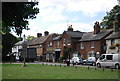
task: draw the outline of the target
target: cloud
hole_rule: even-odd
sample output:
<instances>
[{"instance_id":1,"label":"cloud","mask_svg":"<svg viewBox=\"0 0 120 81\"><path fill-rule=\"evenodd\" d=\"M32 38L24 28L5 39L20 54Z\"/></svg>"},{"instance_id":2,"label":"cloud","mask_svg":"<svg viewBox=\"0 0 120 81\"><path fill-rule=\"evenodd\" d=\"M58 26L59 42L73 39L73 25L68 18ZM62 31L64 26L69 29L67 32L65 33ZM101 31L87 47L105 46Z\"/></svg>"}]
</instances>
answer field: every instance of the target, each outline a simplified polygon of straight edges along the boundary
<instances>
[{"instance_id":1,"label":"cloud","mask_svg":"<svg viewBox=\"0 0 120 81\"><path fill-rule=\"evenodd\" d=\"M50 14L51 11L51 13L55 13L58 12L58 14L64 11L65 8L68 12L82 11L80 12L84 13L86 16L90 16L92 17L96 16L96 13L109 11L112 7L118 3L117 0L103 0L105 1L101 0L41 0L39 4L41 5L39 6L41 10L44 9L44 11L48 9L48 8L52 8L51 9L50 12L49 11L43 13L46 14L48 14L46 13ZM54 8L51 7L56 7ZM59 7L61 8L58 8ZM41 12L42 14L42 11Z\"/></svg>"},{"instance_id":2,"label":"cloud","mask_svg":"<svg viewBox=\"0 0 120 81\"><path fill-rule=\"evenodd\" d=\"M79 18L81 18L77 16L81 16L87 18L85 19L82 21L85 22L86 19L88 20L89 18L97 16L97 13L109 11L113 8L113 6L117 4L117 0L103 0L105 1L101 0L40 0L38 7L39 7L40 11L40 13L38 14L36 19L32 20L30 20L30 24L29 26L31 30L27 31L22 31L27 35L32 35L36 36L36 35L38 32L43 33L47 30L48 31L51 33L61 33L65 30L67 30L67 20L69 17L72 21L71 23L73 26L74 30L78 30L84 32L88 32L93 31L93 26L95 22L95 21L91 19L92 21L89 22L83 23L79 22ZM85 15L72 15L72 18L71 15L68 13L76 13L77 11L77 14L82 13ZM101 21L100 18L98 21ZM97 21L97 19L95 20ZM66 20L66 24L65 22Z\"/></svg>"},{"instance_id":3,"label":"cloud","mask_svg":"<svg viewBox=\"0 0 120 81\"><path fill-rule=\"evenodd\" d=\"M52 26L46 29L51 33L57 33L61 34L65 31L67 31L68 25L67 27L67 23L57 23ZM89 24L83 23L71 23L74 30L74 31L78 31L76 30L83 32L88 32L93 31L93 26Z\"/></svg>"},{"instance_id":4,"label":"cloud","mask_svg":"<svg viewBox=\"0 0 120 81\"><path fill-rule=\"evenodd\" d=\"M71 0L67 3L67 7L68 11L81 11L83 13L87 16L91 16L92 17L96 16L96 13L101 12L105 12L110 10L113 6L117 4L117 0L103 0L105 1L101 0Z\"/></svg>"}]
</instances>

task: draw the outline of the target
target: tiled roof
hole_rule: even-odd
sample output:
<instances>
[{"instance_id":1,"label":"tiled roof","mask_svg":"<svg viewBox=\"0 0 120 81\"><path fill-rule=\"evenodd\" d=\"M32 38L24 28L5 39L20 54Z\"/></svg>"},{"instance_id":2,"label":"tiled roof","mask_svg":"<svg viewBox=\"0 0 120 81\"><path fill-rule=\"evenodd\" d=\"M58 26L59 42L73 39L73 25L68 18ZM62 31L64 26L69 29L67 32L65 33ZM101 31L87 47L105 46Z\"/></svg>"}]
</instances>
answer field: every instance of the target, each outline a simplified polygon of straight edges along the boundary
<instances>
[{"instance_id":1,"label":"tiled roof","mask_svg":"<svg viewBox=\"0 0 120 81\"><path fill-rule=\"evenodd\" d=\"M44 43L47 39L49 35L47 36L42 36L38 38L35 38L27 42L27 45L36 45Z\"/></svg>"},{"instance_id":2,"label":"tiled roof","mask_svg":"<svg viewBox=\"0 0 120 81\"><path fill-rule=\"evenodd\" d=\"M81 38L83 36L84 32L76 31L65 31L65 33L67 33L70 37L75 38Z\"/></svg>"},{"instance_id":3,"label":"tiled roof","mask_svg":"<svg viewBox=\"0 0 120 81\"><path fill-rule=\"evenodd\" d=\"M108 39L115 39L120 38L120 32L114 32L107 37L105 38Z\"/></svg>"},{"instance_id":4,"label":"tiled roof","mask_svg":"<svg viewBox=\"0 0 120 81\"><path fill-rule=\"evenodd\" d=\"M20 41L15 44L16 46L21 45L22 45L24 41Z\"/></svg>"},{"instance_id":5,"label":"tiled roof","mask_svg":"<svg viewBox=\"0 0 120 81\"><path fill-rule=\"evenodd\" d=\"M55 40L59 40L61 35L58 36L52 39Z\"/></svg>"},{"instance_id":6,"label":"tiled roof","mask_svg":"<svg viewBox=\"0 0 120 81\"><path fill-rule=\"evenodd\" d=\"M97 34L95 34L92 32L88 32L84 33L84 34L81 40L79 41L87 41L96 40L100 40L105 37L111 33L112 33L113 30L111 29L107 29L109 30L103 30Z\"/></svg>"}]
</instances>

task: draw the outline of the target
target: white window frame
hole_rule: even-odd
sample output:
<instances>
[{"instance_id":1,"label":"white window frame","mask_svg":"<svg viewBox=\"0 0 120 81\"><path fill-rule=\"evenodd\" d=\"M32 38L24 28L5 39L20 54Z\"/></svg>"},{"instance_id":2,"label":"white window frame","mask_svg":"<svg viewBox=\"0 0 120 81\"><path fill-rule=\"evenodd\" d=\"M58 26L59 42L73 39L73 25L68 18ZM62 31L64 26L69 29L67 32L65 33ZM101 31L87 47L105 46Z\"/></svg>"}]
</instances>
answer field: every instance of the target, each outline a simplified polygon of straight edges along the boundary
<instances>
[{"instance_id":1,"label":"white window frame","mask_svg":"<svg viewBox=\"0 0 120 81\"><path fill-rule=\"evenodd\" d=\"M52 42L51 43L50 41L49 46L52 47Z\"/></svg>"},{"instance_id":2,"label":"white window frame","mask_svg":"<svg viewBox=\"0 0 120 81\"><path fill-rule=\"evenodd\" d=\"M63 42L63 46L67 45L66 44L66 39L64 37Z\"/></svg>"},{"instance_id":3,"label":"white window frame","mask_svg":"<svg viewBox=\"0 0 120 81\"><path fill-rule=\"evenodd\" d=\"M81 49L84 49L84 42L79 43L81 44Z\"/></svg>"},{"instance_id":4,"label":"white window frame","mask_svg":"<svg viewBox=\"0 0 120 81\"><path fill-rule=\"evenodd\" d=\"M71 45L71 40L72 39L68 38L67 43L69 45Z\"/></svg>"},{"instance_id":5,"label":"white window frame","mask_svg":"<svg viewBox=\"0 0 120 81\"><path fill-rule=\"evenodd\" d=\"M58 40L57 42L57 48L61 47L60 46L60 42Z\"/></svg>"},{"instance_id":6,"label":"white window frame","mask_svg":"<svg viewBox=\"0 0 120 81\"><path fill-rule=\"evenodd\" d=\"M91 48L94 48L94 41L91 41Z\"/></svg>"}]
</instances>

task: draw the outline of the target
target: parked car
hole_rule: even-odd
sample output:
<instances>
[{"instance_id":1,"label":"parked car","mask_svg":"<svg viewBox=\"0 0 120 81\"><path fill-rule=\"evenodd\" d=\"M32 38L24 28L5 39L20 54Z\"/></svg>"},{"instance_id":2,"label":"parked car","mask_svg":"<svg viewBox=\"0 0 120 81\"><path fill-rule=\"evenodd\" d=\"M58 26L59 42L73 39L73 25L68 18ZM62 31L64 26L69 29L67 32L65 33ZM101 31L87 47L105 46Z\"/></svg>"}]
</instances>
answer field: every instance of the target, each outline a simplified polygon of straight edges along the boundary
<instances>
[{"instance_id":1,"label":"parked car","mask_svg":"<svg viewBox=\"0 0 120 81\"><path fill-rule=\"evenodd\" d=\"M78 57L73 57L71 60L73 65L73 63L76 64L82 64L83 63L83 59Z\"/></svg>"},{"instance_id":2,"label":"parked car","mask_svg":"<svg viewBox=\"0 0 120 81\"><path fill-rule=\"evenodd\" d=\"M96 58L94 57L90 57L87 59L83 60L83 63L81 64L86 65L91 65L95 66L96 64Z\"/></svg>"},{"instance_id":3,"label":"parked car","mask_svg":"<svg viewBox=\"0 0 120 81\"><path fill-rule=\"evenodd\" d=\"M69 59L65 59L64 58L63 63L67 63L69 60ZM71 59L70 59L70 63L72 63Z\"/></svg>"},{"instance_id":4,"label":"parked car","mask_svg":"<svg viewBox=\"0 0 120 81\"><path fill-rule=\"evenodd\" d=\"M120 54L105 54L101 55L98 59L96 63L98 68L99 66L99 68L102 67L114 67L118 69L120 68Z\"/></svg>"}]
</instances>

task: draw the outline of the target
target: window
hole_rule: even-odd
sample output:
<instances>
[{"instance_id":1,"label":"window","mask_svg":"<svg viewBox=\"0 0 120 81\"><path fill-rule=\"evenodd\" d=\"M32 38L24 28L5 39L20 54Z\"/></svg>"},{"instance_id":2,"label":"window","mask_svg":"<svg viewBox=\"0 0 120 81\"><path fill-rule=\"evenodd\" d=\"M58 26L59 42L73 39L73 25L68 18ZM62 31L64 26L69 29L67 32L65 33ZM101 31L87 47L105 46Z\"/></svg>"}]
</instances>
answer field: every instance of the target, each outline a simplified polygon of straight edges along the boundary
<instances>
[{"instance_id":1,"label":"window","mask_svg":"<svg viewBox=\"0 0 120 81\"><path fill-rule=\"evenodd\" d=\"M105 55L102 55L100 58L100 60L104 59L105 57Z\"/></svg>"},{"instance_id":2,"label":"window","mask_svg":"<svg viewBox=\"0 0 120 81\"><path fill-rule=\"evenodd\" d=\"M111 45L114 45L115 44L115 40L113 38L111 41Z\"/></svg>"},{"instance_id":3,"label":"window","mask_svg":"<svg viewBox=\"0 0 120 81\"><path fill-rule=\"evenodd\" d=\"M39 45L39 48L42 49L42 45Z\"/></svg>"},{"instance_id":4,"label":"window","mask_svg":"<svg viewBox=\"0 0 120 81\"><path fill-rule=\"evenodd\" d=\"M91 48L94 48L94 41L91 41Z\"/></svg>"},{"instance_id":5,"label":"window","mask_svg":"<svg viewBox=\"0 0 120 81\"><path fill-rule=\"evenodd\" d=\"M57 42L57 47L58 49L60 44L58 40Z\"/></svg>"},{"instance_id":6,"label":"window","mask_svg":"<svg viewBox=\"0 0 120 81\"><path fill-rule=\"evenodd\" d=\"M81 42L81 49L84 49L84 42Z\"/></svg>"},{"instance_id":7,"label":"window","mask_svg":"<svg viewBox=\"0 0 120 81\"><path fill-rule=\"evenodd\" d=\"M108 60L112 60L113 59L113 55L107 55L106 58Z\"/></svg>"},{"instance_id":8,"label":"window","mask_svg":"<svg viewBox=\"0 0 120 81\"><path fill-rule=\"evenodd\" d=\"M63 41L63 45L64 47L66 43L66 39L64 37Z\"/></svg>"},{"instance_id":9,"label":"window","mask_svg":"<svg viewBox=\"0 0 120 81\"><path fill-rule=\"evenodd\" d=\"M70 37L68 40L68 45L70 45Z\"/></svg>"},{"instance_id":10,"label":"window","mask_svg":"<svg viewBox=\"0 0 120 81\"><path fill-rule=\"evenodd\" d=\"M52 42L50 42L50 47L52 47Z\"/></svg>"}]
</instances>

